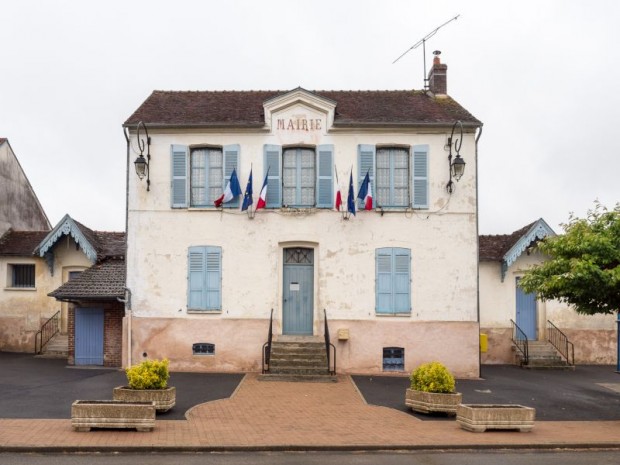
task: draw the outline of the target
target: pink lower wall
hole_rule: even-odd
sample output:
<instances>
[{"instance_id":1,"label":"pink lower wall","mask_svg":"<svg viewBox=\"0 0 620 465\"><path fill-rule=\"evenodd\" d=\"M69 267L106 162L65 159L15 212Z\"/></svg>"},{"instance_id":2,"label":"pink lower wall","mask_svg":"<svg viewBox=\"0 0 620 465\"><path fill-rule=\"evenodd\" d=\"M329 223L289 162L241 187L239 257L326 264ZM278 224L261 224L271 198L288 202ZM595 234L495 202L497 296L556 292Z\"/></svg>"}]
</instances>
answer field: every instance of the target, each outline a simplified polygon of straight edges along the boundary
<instances>
[{"instance_id":1,"label":"pink lower wall","mask_svg":"<svg viewBox=\"0 0 620 465\"><path fill-rule=\"evenodd\" d=\"M576 364L615 364L617 355L617 331L613 330L581 329L567 329L563 331L574 345ZM512 349L511 334L511 328L481 328L481 333L487 334L488 340L488 351L481 354L481 364L515 364L515 354Z\"/></svg>"},{"instance_id":2,"label":"pink lower wall","mask_svg":"<svg viewBox=\"0 0 620 465\"><path fill-rule=\"evenodd\" d=\"M384 373L382 369L384 347L401 347L405 349L405 368L402 375L407 375L419 364L435 360L442 361L458 378L474 378L479 376L479 331L477 322L417 322L406 319L385 319L367 320L329 320L331 340L337 349L337 372L342 373ZM267 338L268 320L244 319L212 319L205 315L205 319L197 318L148 318L132 317L132 363L136 363L146 358L169 358L172 371L256 372L261 370L262 348ZM215 355L192 355L192 343L204 342L215 344ZM349 329L349 340L338 341L338 329Z\"/></svg>"}]
</instances>

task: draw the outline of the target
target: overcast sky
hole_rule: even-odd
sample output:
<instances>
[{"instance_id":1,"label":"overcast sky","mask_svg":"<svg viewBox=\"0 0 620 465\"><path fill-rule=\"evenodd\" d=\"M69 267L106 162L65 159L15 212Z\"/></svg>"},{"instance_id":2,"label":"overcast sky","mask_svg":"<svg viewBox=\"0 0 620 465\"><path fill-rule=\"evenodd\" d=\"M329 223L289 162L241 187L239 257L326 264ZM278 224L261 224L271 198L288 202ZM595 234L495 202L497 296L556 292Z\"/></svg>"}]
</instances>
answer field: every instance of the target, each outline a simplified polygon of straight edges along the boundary
<instances>
[{"instance_id":1,"label":"overcast sky","mask_svg":"<svg viewBox=\"0 0 620 465\"><path fill-rule=\"evenodd\" d=\"M289 90L300 86L310 90L423 89L423 58L421 46L392 64L399 55L450 18L461 15L427 41L427 63L430 68L433 49L442 50L442 62L448 64L448 93L484 123L479 152L480 230L483 234L509 233L542 216L558 232L571 211L582 217L597 199L609 207L620 199L620 2L616 0L560 1L529 0L511 1L370 0L156 1L57 1L0 0L0 137L7 137L53 225L66 213L96 230L123 230L125 225L125 140L120 126L153 90Z\"/></svg>"}]
</instances>

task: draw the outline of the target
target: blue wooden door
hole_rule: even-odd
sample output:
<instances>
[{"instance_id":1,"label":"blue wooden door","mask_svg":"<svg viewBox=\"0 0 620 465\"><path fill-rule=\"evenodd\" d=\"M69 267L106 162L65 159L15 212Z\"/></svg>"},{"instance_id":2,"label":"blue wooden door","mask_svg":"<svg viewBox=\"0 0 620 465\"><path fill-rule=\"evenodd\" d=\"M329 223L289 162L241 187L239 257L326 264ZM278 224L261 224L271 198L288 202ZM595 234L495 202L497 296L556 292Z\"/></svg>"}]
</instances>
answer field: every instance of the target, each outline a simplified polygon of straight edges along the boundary
<instances>
[{"instance_id":1,"label":"blue wooden door","mask_svg":"<svg viewBox=\"0 0 620 465\"><path fill-rule=\"evenodd\" d=\"M103 365L104 314L103 309L97 308L75 308L75 365Z\"/></svg>"},{"instance_id":2,"label":"blue wooden door","mask_svg":"<svg viewBox=\"0 0 620 465\"><path fill-rule=\"evenodd\" d=\"M301 248L284 249L284 260L283 281L284 285L283 294L283 334L290 335L313 335L313 329L313 249Z\"/></svg>"},{"instance_id":3,"label":"blue wooden door","mask_svg":"<svg viewBox=\"0 0 620 465\"><path fill-rule=\"evenodd\" d=\"M528 339L537 340L537 322L536 299L536 295L533 293L525 293L519 286L519 277L516 280L516 322L523 332L527 335Z\"/></svg>"}]
</instances>

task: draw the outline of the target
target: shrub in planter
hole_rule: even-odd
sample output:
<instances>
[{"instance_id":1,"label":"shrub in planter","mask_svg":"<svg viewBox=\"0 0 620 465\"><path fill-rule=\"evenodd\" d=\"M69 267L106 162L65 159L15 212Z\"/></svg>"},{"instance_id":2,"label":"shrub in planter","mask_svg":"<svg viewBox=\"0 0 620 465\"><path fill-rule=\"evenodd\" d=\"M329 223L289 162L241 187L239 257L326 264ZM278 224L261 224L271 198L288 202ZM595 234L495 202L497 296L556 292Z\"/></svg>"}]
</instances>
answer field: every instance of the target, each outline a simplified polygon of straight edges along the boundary
<instances>
[{"instance_id":1,"label":"shrub in planter","mask_svg":"<svg viewBox=\"0 0 620 465\"><path fill-rule=\"evenodd\" d=\"M455 380L453 376L445 366L439 362L435 361L421 365L413 371L410 377L411 383L411 389L419 391L438 393L453 393L455 388Z\"/></svg>"},{"instance_id":2,"label":"shrub in planter","mask_svg":"<svg viewBox=\"0 0 620 465\"><path fill-rule=\"evenodd\" d=\"M410 377L411 383L411 388L406 391L406 405L416 412L427 413L440 412L455 415L457 407L461 402L463 396L459 393L455 392L455 380L453 376L445 366L438 362L432 362L421 365L413 371Z\"/></svg>"},{"instance_id":3,"label":"shrub in planter","mask_svg":"<svg viewBox=\"0 0 620 465\"><path fill-rule=\"evenodd\" d=\"M130 388L135 389L166 389L169 376L169 362L166 358L162 360L146 360L136 365L134 365L126 369L126 374L128 382Z\"/></svg>"},{"instance_id":4,"label":"shrub in planter","mask_svg":"<svg viewBox=\"0 0 620 465\"><path fill-rule=\"evenodd\" d=\"M122 386L114 388L113 395L113 399L122 401L135 402L154 401L155 403L157 412L165 412L172 408L176 402L176 388L166 386L170 377L168 367L170 362L166 359L161 360L146 360L125 370L128 382L128 386Z\"/></svg>"}]
</instances>

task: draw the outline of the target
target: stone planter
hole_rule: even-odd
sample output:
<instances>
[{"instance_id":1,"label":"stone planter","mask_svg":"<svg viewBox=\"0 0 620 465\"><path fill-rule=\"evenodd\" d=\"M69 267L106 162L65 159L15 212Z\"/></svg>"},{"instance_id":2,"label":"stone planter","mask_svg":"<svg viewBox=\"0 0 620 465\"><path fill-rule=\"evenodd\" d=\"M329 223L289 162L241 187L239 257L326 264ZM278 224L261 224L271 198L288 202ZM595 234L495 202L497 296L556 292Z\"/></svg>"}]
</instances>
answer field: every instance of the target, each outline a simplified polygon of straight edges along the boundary
<instances>
[{"instance_id":1,"label":"stone planter","mask_svg":"<svg viewBox=\"0 0 620 465\"><path fill-rule=\"evenodd\" d=\"M72 404L71 411L71 423L74 430L79 431L90 431L91 428L134 428L138 431L152 431L155 425L155 406L154 402L129 402L110 400L77 400Z\"/></svg>"},{"instance_id":2,"label":"stone planter","mask_svg":"<svg viewBox=\"0 0 620 465\"><path fill-rule=\"evenodd\" d=\"M535 413L535 409L519 405L505 404L462 404L458 406L456 419L461 428L469 431L478 432L485 432L487 429L500 430L518 430L522 432L527 432L531 431L534 425Z\"/></svg>"},{"instance_id":3,"label":"stone planter","mask_svg":"<svg viewBox=\"0 0 620 465\"><path fill-rule=\"evenodd\" d=\"M462 393L434 393L407 389L405 402L413 411L423 413L430 413L439 412L451 415L456 415L457 407L461 402L462 398Z\"/></svg>"},{"instance_id":4,"label":"stone planter","mask_svg":"<svg viewBox=\"0 0 620 465\"><path fill-rule=\"evenodd\" d=\"M174 407L176 400L176 387L168 387L165 389L148 389L144 390L138 389L132 389L126 386L121 386L113 388L113 399L115 400L131 402L155 402L156 409L158 413L166 412L167 411Z\"/></svg>"}]
</instances>

